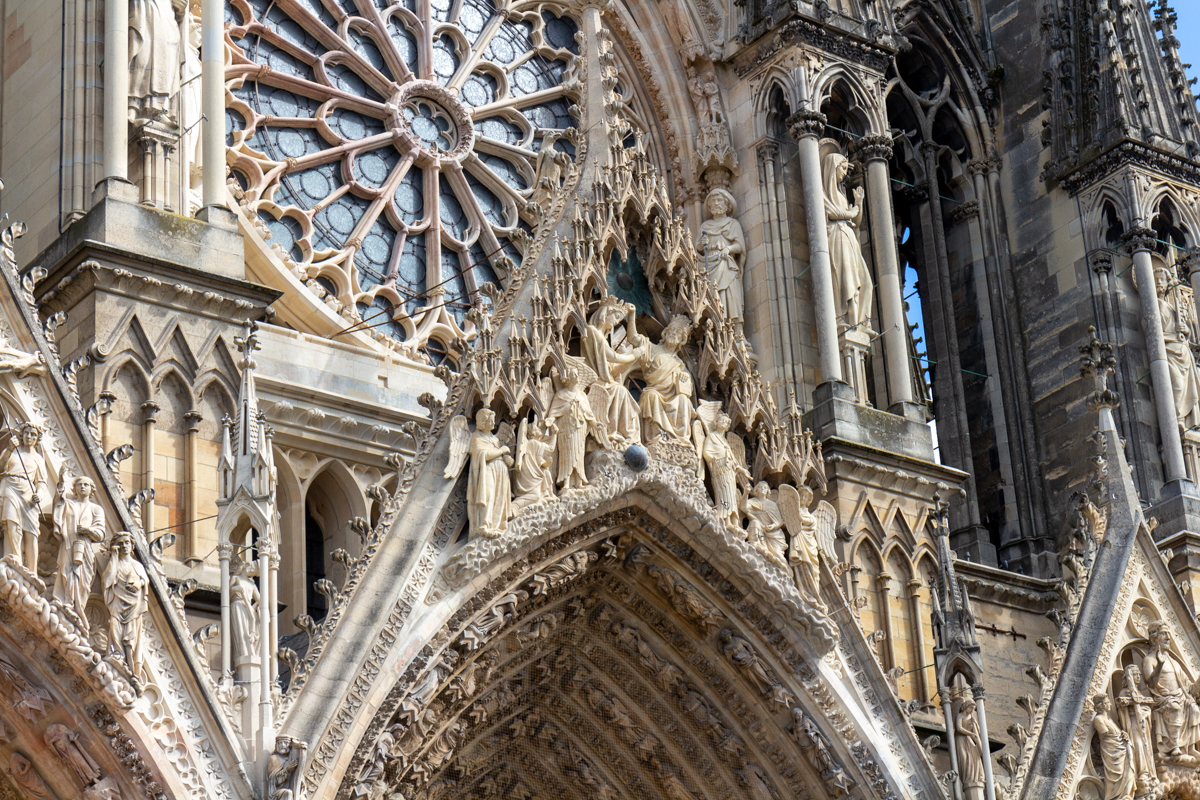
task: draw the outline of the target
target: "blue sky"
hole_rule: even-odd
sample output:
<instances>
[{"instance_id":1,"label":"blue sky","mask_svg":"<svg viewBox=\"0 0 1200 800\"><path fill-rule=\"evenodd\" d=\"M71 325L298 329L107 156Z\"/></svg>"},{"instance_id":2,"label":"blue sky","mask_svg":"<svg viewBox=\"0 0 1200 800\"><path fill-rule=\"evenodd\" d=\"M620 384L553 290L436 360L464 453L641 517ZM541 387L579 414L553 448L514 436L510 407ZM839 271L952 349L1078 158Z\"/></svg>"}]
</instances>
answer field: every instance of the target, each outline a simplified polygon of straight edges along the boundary
<instances>
[{"instance_id":1,"label":"blue sky","mask_svg":"<svg viewBox=\"0 0 1200 800\"><path fill-rule=\"evenodd\" d=\"M1189 63L1193 65L1189 72L1190 77L1200 77L1200 3L1195 0L1177 0L1173 3L1178 19L1176 34L1181 43L1180 48L1180 54L1184 63ZM1194 92L1200 90L1200 84L1192 88Z\"/></svg>"}]
</instances>

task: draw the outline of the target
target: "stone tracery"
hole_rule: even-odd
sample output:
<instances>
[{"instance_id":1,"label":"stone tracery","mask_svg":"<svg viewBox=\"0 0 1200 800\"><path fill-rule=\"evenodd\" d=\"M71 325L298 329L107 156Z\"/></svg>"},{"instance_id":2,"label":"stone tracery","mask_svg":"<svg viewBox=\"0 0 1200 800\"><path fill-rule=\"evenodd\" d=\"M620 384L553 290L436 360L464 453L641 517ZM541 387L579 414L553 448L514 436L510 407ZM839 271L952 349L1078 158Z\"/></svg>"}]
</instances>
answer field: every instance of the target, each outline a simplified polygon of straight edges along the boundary
<instances>
[{"instance_id":1,"label":"stone tracery","mask_svg":"<svg viewBox=\"0 0 1200 800\"><path fill-rule=\"evenodd\" d=\"M280 254L321 303L413 358L438 360L470 329L465 312L484 302L478 290L487 283L500 284L520 265L528 230L537 223L575 150L575 21L538 2L500 10L487 0L471 0L462 4L394 5L381 12L369 3L335 19L326 10L295 3L231 6L235 62L226 74L233 97L235 170L246 181L242 202L249 215L264 221Z\"/></svg>"}]
</instances>

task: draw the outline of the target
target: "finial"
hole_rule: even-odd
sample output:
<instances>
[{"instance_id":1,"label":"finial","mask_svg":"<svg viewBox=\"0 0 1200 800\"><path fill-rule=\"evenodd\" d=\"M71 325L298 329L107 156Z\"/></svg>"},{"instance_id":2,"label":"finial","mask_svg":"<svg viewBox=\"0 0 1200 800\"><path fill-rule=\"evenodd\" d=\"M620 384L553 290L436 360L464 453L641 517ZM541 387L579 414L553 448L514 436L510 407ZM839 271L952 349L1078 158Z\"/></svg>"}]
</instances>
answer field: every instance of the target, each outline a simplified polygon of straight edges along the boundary
<instances>
[{"instance_id":1,"label":"finial","mask_svg":"<svg viewBox=\"0 0 1200 800\"><path fill-rule=\"evenodd\" d=\"M1086 401L1089 409L1101 415L1102 420L1101 429L1112 428L1111 409L1120 407L1120 395L1107 387L1108 376L1116 371L1116 361L1110 344L1099 340L1094 326L1089 326L1088 331L1090 339L1086 345L1080 347L1081 359L1080 373L1083 378L1092 378L1094 387Z\"/></svg>"}]
</instances>

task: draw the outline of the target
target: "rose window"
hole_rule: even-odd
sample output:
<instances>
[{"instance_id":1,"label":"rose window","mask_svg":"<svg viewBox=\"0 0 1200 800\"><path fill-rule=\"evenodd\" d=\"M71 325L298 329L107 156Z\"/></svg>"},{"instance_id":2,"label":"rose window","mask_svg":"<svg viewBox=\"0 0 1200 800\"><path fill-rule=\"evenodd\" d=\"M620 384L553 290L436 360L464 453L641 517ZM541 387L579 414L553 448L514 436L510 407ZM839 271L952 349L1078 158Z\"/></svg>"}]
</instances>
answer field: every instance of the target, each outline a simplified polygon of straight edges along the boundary
<instances>
[{"instance_id":1,"label":"rose window","mask_svg":"<svg viewBox=\"0 0 1200 800\"><path fill-rule=\"evenodd\" d=\"M522 258L518 228L528 232L536 222L529 203L539 151L544 145L575 155L567 130L576 126L565 77L578 52L575 21L539 3L517 3L499 10L488 0L227 0L226 15L235 49L228 80L227 128L233 173L244 189L243 206L269 229L274 250L322 303L348 318L347 325L380 333L435 361L443 358L471 306L484 302L477 289L486 282L501 284Z\"/></svg>"}]
</instances>

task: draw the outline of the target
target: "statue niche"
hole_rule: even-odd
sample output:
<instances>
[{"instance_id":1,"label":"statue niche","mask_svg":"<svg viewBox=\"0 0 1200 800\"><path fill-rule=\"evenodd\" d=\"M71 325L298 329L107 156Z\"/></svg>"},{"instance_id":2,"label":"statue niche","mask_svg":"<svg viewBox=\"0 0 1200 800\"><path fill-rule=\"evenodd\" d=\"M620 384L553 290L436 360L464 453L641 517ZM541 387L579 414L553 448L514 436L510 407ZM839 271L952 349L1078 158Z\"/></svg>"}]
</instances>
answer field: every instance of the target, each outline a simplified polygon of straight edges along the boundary
<instances>
[{"instance_id":1,"label":"statue niche","mask_svg":"<svg viewBox=\"0 0 1200 800\"><path fill-rule=\"evenodd\" d=\"M859 403L868 404L866 376L866 358L874 332L868 327L873 305L873 278L864 258L857 231L863 214L863 188L854 187L853 202L848 201L844 189L844 182L849 172L850 164L831 139L822 142L822 173L829 253L835 310L845 377L854 389Z\"/></svg>"},{"instance_id":2,"label":"statue niche","mask_svg":"<svg viewBox=\"0 0 1200 800\"><path fill-rule=\"evenodd\" d=\"M1173 265L1155 267L1154 274L1162 327L1175 410L1181 430L1200 428L1200 374L1192 348L1192 340L1195 327L1194 305L1190 290L1175 279L1175 271Z\"/></svg>"},{"instance_id":3,"label":"statue niche","mask_svg":"<svg viewBox=\"0 0 1200 800\"><path fill-rule=\"evenodd\" d=\"M736 213L736 203L732 195L724 189L717 188L708 193L704 206L710 218L701 225L697 251L702 255L706 273L720 295L727 319L735 321L744 320L744 292L742 280L745 256L745 240L742 226L732 215Z\"/></svg>"},{"instance_id":4,"label":"statue niche","mask_svg":"<svg viewBox=\"0 0 1200 800\"><path fill-rule=\"evenodd\" d=\"M180 23L186 7L182 0L131 0L129 6L129 56L130 60L129 103L130 119L154 119L168 113L171 100L178 90L180 82Z\"/></svg>"}]
</instances>

